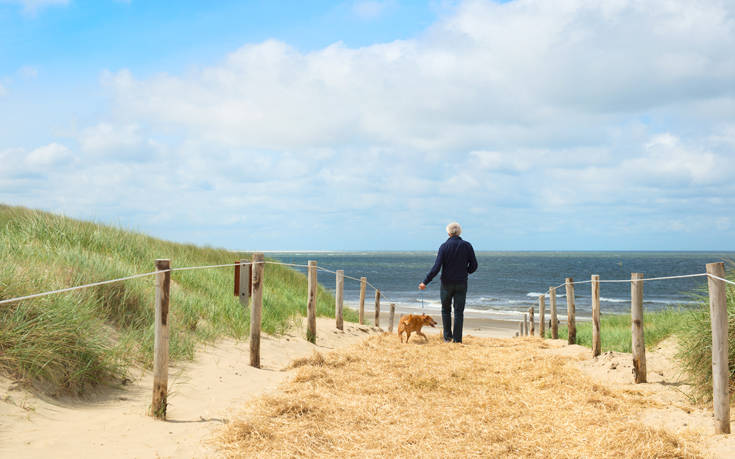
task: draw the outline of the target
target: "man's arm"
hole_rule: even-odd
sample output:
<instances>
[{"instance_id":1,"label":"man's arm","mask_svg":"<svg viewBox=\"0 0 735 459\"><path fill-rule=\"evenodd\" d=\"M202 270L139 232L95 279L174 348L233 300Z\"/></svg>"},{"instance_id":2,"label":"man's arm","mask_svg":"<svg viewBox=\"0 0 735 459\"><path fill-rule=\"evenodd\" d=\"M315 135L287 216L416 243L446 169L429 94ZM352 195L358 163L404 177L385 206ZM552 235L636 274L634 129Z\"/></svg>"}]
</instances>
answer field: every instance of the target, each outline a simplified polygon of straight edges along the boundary
<instances>
[{"instance_id":1,"label":"man's arm","mask_svg":"<svg viewBox=\"0 0 735 459\"><path fill-rule=\"evenodd\" d=\"M426 276L422 284L426 285L430 283L434 277L438 274L441 268L442 264L442 254L443 244L439 249L436 260L434 265Z\"/></svg>"},{"instance_id":2,"label":"man's arm","mask_svg":"<svg viewBox=\"0 0 735 459\"><path fill-rule=\"evenodd\" d=\"M478 263L472 246L469 242L468 244L469 248L469 256L467 272L470 274L476 271L478 267Z\"/></svg>"}]
</instances>

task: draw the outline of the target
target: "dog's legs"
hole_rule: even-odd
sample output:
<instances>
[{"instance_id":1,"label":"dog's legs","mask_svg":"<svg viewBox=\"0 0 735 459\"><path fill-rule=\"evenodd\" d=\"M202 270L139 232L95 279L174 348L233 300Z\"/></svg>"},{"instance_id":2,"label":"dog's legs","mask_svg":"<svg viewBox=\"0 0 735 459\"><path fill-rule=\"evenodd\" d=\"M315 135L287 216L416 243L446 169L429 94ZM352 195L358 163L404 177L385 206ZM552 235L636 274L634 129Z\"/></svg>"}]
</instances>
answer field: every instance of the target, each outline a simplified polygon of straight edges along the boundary
<instances>
[{"instance_id":1,"label":"dog's legs","mask_svg":"<svg viewBox=\"0 0 735 459\"><path fill-rule=\"evenodd\" d=\"M406 343L408 343L408 341L410 338L411 332L409 331L405 332L407 333Z\"/></svg>"},{"instance_id":2,"label":"dog's legs","mask_svg":"<svg viewBox=\"0 0 735 459\"><path fill-rule=\"evenodd\" d=\"M416 333L421 336L428 342L428 337L420 331L417 331Z\"/></svg>"},{"instance_id":3,"label":"dog's legs","mask_svg":"<svg viewBox=\"0 0 735 459\"><path fill-rule=\"evenodd\" d=\"M399 337L402 344L403 342L403 331L400 331L399 333Z\"/></svg>"}]
</instances>

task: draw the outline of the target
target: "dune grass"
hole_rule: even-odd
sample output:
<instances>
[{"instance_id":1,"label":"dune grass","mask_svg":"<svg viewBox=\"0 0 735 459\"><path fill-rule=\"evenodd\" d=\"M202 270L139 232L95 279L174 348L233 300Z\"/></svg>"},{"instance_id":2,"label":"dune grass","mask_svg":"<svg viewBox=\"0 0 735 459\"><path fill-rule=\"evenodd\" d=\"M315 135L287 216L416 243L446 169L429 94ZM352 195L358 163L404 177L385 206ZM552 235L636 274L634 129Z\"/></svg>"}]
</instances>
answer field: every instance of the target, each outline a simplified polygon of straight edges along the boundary
<instances>
[{"instance_id":1,"label":"dune grass","mask_svg":"<svg viewBox=\"0 0 735 459\"><path fill-rule=\"evenodd\" d=\"M644 313L644 338L647 349L654 346L679 330L685 317L688 313L687 309L670 308L659 311ZM602 314L600 322L600 338L602 351L631 352L631 320L629 314ZM592 322L577 322L577 344L592 348ZM566 324L559 324L558 335L560 339L568 340L568 329ZM545 337L551 338L551 330L546 330Z\"/></svg>"},{"instance_id":2,"label":"dune grass","mask_svg":"<svg viewBox=\"0 0 735 459\"><path fill-rule=\"evenodd\" d=\"M677 357L686 373L693 388L692 398L702 401L708 401L712 399L712 338L710 313L708 299L704 298L698 307L692 309L685 314L677 331L677 337L679 341L679 350ZM728 358L730 372L729 383L731 397L735 396L735 286L727 285L726 290L728 317L728 341L729 345ZM730 268L729 280L735 281L735 275Z\"/></svg>"},{"instance_id":3,"label":"dune grass","mask_svg":"<svg viewBox=\"0 0 735 459\"><path fill-rule=\"evenodd\" d=\"M691 388L690 395L692 399L705 402L712 399L712 374L711 359L712 337L708 297L701 295L699 303L693 306L644 313L644 340L648 350L664 339L674 335L677 339L679 350L676 356ZM628 314L602 315L600 326L602 351L631 352L631 321L629 313ZM727 303L729 323L728 330L730 381L730 393L735 395L735 287L727 285ZM591 322L577 323L577 343L591 348L592 336ZM567 326L559 324L559 339L567 340L568 335ZM731 269L728 278L735 281L735 275ZM550 329L545 332L546 338L551 338Z\"/></svg>"},{"instance_id":4,"label":"dune grass","mask_svg":"<svg viewBox=\"0 0 735 459\"><path fill-rule=\"evenodd\" d=\"M661 407L638 391L609 389L594 382L578 370L566 364L567 358L543 352L550 345L538 338L502 339L467 337L463 345L442 343L439 336L431 336L426 344L401 344L395 335L383 334L369 339L358 345L299 362L294 377L274 394L249 402L241 416L224 427L218 439L221 454L232 458L271 457L614 457L636 458L657 457L701 457L699 438L693 434L676 435L643 425L637 420L640 412L647 407Z\"/></svg>"},{"instance_id":5,"label":"dune grass","mask_svg":"<svg viewBox=\"0 0 735 459\"><path fill-rule=\"evenodd\" d=\"M91 386L122 379L131 365L151 366L153 351L154 277L146 277L0 306L0 371L17 379L33 382L49 394L82 393ZM0 300L153 271L155 258L170 258L173 267L231 263L250 254L169 242L126 230L18 207L0 206ZM170 323L170 355L173 360L192 358L196 344L225 336L244 338L249 332L249 313L233 294L233 268L172 272ZM265 333L281 333L305 312L307 289L305 275L286 267L267 264L265 270L262 326ZM334 316L334 297L320 285L317 315ZM354 311L345 308L345 320L357 320Z\"/></svg>"}]
</instances>

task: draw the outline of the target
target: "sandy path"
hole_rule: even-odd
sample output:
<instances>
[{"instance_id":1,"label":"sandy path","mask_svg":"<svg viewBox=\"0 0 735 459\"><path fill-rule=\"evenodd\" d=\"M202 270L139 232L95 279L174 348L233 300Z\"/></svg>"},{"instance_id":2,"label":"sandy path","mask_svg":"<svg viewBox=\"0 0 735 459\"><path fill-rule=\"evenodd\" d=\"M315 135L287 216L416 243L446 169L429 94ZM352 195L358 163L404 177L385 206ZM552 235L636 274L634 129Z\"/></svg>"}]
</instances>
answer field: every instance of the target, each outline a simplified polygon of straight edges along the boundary
<instances>
[{"instance_id":1,"label":"sandy path","mask_svg":"<svg viewBox=\"0 0 735 459\"><path fill-rule=\"evenodd\" d=\"M335 329L334 320L319 318L317 326L317 345L309 344L298 331L276 338L263 335L261 346L262 370L249 367L249 343L226 340L200 350L194 361L182 363L170 369L168 418L167 422L155 421L145 413L151 401L152 375L146 371L135 381L121 389L108 389L86 401L43 399L16 386L6 379L0 379L0 395L4 403L0 403L0 457L27 458L87 458L98 457L151 458L155 457L198 458L209 456L213 451L207 443L213 428L222 424L248 400L274 389L289 376L291 372L281 371L293 359L310 355L314 350L327 351L355 343L377 330L345 322L344 333Z\"/></svg>"},{"instance_id":2,"label":"sandy path","mask_svg":"<svg viewBox=\"0 0 735 459\"><path fill-rule=\"evenodd\" d=\"M568 346L565 340L545 340L552 347L545 352L557 355L564 355L572 358L575 366L598 382L615 389L642 393L646 398L658 402L659 407L651 407L644 410L639 420L643 424L651 427L664 429L676 435L693 433L702 437L707 453L716 458L735 458L735 435L715 435L712 404L694 404L686 395L689 389L674 357L677 351L676 338L668 338L651 349L646 349L647 383L634 384L632 355L630 353L606 352L594 359L591 354L591 349L576 345ZM731 409L731 421L735 427L735 409Z\"/></svg>"}]
</instances>

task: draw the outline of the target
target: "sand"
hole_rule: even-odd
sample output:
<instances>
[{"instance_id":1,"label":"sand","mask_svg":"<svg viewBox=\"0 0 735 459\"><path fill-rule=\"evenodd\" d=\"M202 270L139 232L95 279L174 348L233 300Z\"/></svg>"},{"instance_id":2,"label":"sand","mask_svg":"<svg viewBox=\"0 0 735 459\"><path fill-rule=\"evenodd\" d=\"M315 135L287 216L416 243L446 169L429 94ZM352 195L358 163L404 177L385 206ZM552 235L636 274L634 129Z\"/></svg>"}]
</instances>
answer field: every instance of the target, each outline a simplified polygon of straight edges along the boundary
<instances>
[{"instance_id":1,"label":"sand","mask_svg":"<svg viewBox=\"0 0 735 459\"><path fill-rule=\"evenodd\" d=\"M305 340L302 332L296 331L277 338L264 335L261 341L261 370L249 367L249 343L226 340L201 348L194 361L178 364L170 369L169 384L169 401L167 422L155 421L145 414L151 402L152 378L150 372L139 372L139 377L121 389L107 389L84 400L74 399L52 400L30 392L4 378L0 379L0 396L5 403L0 403L0 457L27 458L150 458L157 457L200 458L212 455L213 450L207 442L214 427L224 424L247 400L275 389L291 372L281 371L294 359L311 355L316 350L323 352L355 343L379 330L346 322L343 333L335 329L334 320L321 318L317 322L317 344L313 345Z\"/></svg>"},{"instance_id":2,"label":"sand","mask_svg":"<svg viewBox=\"0 0 735 459\"><path fill-rule=\"evenodd\" d=\"M333 319L319 318L317 345L305 342L303 330L277 337L263 336L261 345L263 369L249 367L249 350L247 342L224 340L199 350L194 361L178 364L170 370L170 390L167 422L155 421L146 414L151 398L152 377L149 372L140 371L134 381L119 389L106 389L84 400L74 399L52 400L29 391L4 378L0 381L0 457L29 458L55 457L64 458L106 457L145 458L155 457L198 458L217 455L212 440L214 433L237 414L247 401L273 391L294 373L282 370L294 359L309 356L315 349L322 353L354 344L380 331L370 326L346 323L344 332L336 331ZM686 389L673 359L676 343L670 339L647 351L648 384L633 384L631 354L607 353L593 360L590 349L575 345L569 346L563 340L546 340L548 353L567 356L570 362L600 383L615 388L640 392L659 402L659 407L645 409L639 422L654 427L660 427L675 433L693 432L702 436L712 457L735 457L735 436L713 435L712 406L696 406L683 394ZM464 329L464 336L511 338L517 330L517 322L467 318ZM423 329L428 333L441 333L440 327ZM387 329L387 316L381 324ZM435 319L441 324L441 317L435 315Z\"/></svg>"},{"instance_id":3,"label":"sand","mask_svg":"<svg viewBox=\"0 0 735 459\"><path fill-rule=\"evenodd\" d=\"M662 428L676 435L690 433L701 435L708 454L716 458L735 458L735 435L715 435L712 402L703 405L694 403L687 397L688 386L674 359L677 349L677 341L673 337L665 340L651 349L646 349L647 383L635 384L633 374L633 362L631 353L606 352L595 358L592 357L591 349L576 345L569 346L565 340L545 340L552 347L547 352L551 354L571 357L574 366L580 369L589 376L611 388L642 393L649 399L655 401L660 406L646 408L639 420L642 424L657 428ZM731 407L731 427L735 429L735 407Z\"/></svg>"}]
</instances>

